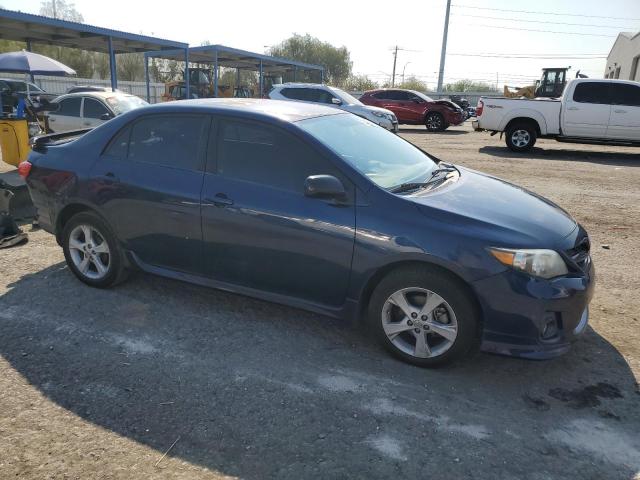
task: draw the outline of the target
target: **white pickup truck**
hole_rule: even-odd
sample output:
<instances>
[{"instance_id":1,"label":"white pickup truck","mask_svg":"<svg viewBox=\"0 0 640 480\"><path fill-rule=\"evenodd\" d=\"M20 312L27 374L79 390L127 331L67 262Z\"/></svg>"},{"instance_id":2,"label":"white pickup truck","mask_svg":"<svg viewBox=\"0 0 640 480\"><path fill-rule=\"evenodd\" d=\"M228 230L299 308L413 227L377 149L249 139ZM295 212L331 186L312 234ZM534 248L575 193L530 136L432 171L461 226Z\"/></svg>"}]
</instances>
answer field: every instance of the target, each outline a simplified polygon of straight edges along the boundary
<instances>
[{"instance_id":1,"label":"white pickup truck","mask_svg":"<svg viewBox=\"0 0 640 480\"><path fill-rule=\"evenodd\" d=\"M473 129L489 131L494 135L498 132L504 133L507 146L515 152L523 152L533 148L537 138L554 138L558 141L576 143L640 145L640 83L631 81L581 78L570 81L567 85L561 98L517 99L501 97L480 97L477 108L477 119L473 121Z\"/></svg>"}]
</instances>

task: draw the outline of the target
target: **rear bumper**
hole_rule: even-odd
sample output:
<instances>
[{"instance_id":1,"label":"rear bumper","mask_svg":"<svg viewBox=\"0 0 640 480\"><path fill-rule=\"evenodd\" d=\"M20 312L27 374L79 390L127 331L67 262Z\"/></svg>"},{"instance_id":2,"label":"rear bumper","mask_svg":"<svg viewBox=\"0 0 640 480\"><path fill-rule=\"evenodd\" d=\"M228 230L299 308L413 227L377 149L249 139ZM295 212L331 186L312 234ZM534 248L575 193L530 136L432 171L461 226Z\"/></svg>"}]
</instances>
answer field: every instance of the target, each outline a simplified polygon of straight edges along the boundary
<instances>
[{"instance_id":1,"label":"rear bumper","mask_svg":"<svg viewBox=\"0 0 640 480\"><path fill-rule=\"evenodd\" d=\"M479 125L479 121L477 120L473 120L472 122L472 126L475 131L483 131L483 130Z\"/></svg>"},{"instance_id":2,"label":"rear bumper","mask_svg":"<svg viewBox=\"0 0 640 480\"><path fill-rule=\"evenodd\" d=\"M588 325L589 311L588 306L595 288L595 271L591 264L589 270L584 276L562 277L550 280L536 279L520 273L510 270L489 278L474 282L473 286L479 297L485 322L481 349L488 352L533 359L545 359L552 358L567 352L570 348L571 343L580 337Z\"/></svg>"}]
</instances>

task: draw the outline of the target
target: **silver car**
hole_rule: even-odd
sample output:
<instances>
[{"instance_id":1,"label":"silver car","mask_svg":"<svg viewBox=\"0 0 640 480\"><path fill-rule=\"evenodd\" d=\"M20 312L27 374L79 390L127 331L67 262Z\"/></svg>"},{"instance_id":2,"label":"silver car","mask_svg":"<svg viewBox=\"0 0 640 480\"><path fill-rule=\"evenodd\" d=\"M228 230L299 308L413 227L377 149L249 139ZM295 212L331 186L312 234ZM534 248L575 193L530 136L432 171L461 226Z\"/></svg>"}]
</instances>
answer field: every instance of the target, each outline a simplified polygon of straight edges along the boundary
<instances>
[{"instance_id":1,"label":"silver car","mask_svg":"<svg viewBox=\"0 0 640 480\"><path fill-rule=\"evenodd\" d=\"M88 92L65 94L52 101L49 108L48 116L50 130L57 133L73 130L96 127L122 113L147 105L148 103L136 96L119 92Z\"/></svg>"},{"instance_id":2,"label":"silver car","mask_svg":"<svg viewBox=\"0 0 640 480\"><path fill-rule=\"evenodd\" d=\"M268 95L270 99L287 100L326 104L349 112L364 118L389 130L397 133L398 129L398 121L394 113L386 109L365 105L357 99L348 93L338 88L320 84L300 83L275 84Z\"/></svg>"}]
</instances>

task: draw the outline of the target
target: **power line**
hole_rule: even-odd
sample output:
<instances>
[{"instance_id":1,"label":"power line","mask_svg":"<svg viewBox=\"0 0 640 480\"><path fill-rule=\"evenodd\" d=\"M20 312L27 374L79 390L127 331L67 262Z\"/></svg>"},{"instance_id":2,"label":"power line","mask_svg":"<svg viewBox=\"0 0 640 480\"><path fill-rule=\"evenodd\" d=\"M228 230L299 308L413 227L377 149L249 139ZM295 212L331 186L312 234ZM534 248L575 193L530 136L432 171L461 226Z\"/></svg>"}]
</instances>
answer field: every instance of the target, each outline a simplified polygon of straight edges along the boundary
<instances>
[{"instance_id":1,"label":"power line","mask_svg":"<svg viewBox=\"0 0 640 480\"><path fill-rule=\"evenodd\" d=\"M516 54L481 53L473 54L475 53L450 53L448 55L457 56L492 58L539 59L572 59L587 60L607 58L607 55L576 54L570 55L558 55L550 54L546 55L542 54L538 55Z\"/></svg>"},{"instance_id":2,"label":"power line","mask_svg":"<svg viewBox=\"0 0 640 480\"><path fill-rule=\"evenodd\" d=\"M514 27L499 26L495 25L483 24L464 24L467 26L471 26L502 29L522 31L533 32L547 33L560 34L575 35L582 36L592 36L601 37L616 38L616 35L612 35L598 34L578 32L567 32L544 30L534 29L530 29Z\"/></svg>"},{"instance_id":3,"label":"power line","mask_svg":"<svg viewBox=\"0 0 640 480\"><path fill-rule=\"evenodd\" d=\"M468 17L485 19L498 20L511 21L531 23L539 23L556 25L579 26L598 28L609 28L613 29L622 30L628 29L633 27L624 27L605 25L599 25L580 23L556 22L545 20L528 20L524 19L512 18L489 16L478 15L464 14L455 14L455 16L462 17Z\"/></svg>"},{"instance_id":4,"label":"power line","mask_svg":"<svg viewBox=\"0 0 640 480\"><path fill-rule=\"evenodd\" d=\"M605 16L592 15L576 14L566 14L554 12L535 11L519 10L515 10L495 8L472 6L468 5L452 4L452 6L460 8L475 9L485 10L506 12L517 13L540 14L560 16L569 16L587 18L597 18L608 19L623 20L640 21L640 18L617 17Z\"/></svg>"}]
</instances>

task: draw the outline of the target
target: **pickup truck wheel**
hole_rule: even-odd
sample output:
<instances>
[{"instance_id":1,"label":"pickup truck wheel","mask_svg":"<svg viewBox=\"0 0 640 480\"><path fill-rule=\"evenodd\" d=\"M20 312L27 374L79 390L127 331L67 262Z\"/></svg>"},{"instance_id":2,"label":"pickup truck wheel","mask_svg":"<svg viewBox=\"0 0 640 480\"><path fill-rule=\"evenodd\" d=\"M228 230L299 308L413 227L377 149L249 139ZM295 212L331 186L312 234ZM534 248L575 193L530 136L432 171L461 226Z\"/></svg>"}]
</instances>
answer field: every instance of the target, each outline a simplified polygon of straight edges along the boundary
<instances>
[{"instance_id":1,"label":"pickup truck wheel","mask_svg":"<svg viewBox=\"0 0 640 480\"><path fill-rule=\"evenodd\" d=\"M428 131L435 132L442 131L446 129L446 124L444 118L441 113L435 112L431 112L426 115L425 121L425 125Z\"/></svg>"},{"instance_id":2,"label":"pickup truck wheel","mask_svg":"<svg viewBox=\"0 0 640 480\"><path fill-rule=\"evenodd\" d=\"M124 267L123 257L117 241L107 224L96 214L89 212L82 212L75 215L65 224L62 235L62 242L63 250L67 264L76 277L83 282L93 287L104 288L112 286L125 279L126 271Z\"/></svg>"},{"instance_id":3,"label":"pickup truck wheel","mask_svg":"<svg viewBox=\"0 0 640 480\"><path fill-rule=\"evenodd\" d=\"M528 123L518 123L509 127L506 132L505 141L510 150L518 153L528 151L535 145L537 138L536 128L532 125Z\"/></svg>"},{"instance_id":4,"label":"pickup truck wheel","mask_svg":"<svg viewBox=\"0 0 640 480\"><path fill-rule=\"evenodd\" d=\"M375 289L370 299L367 321L369 330L390 353L404 361L422 367L432 367L450 363L464 358L479 346L480 330L480 319L476 308L465 287L452 277L421 266L404 268L393 271L382 280Z\"/></svg>"}]
</instances>

